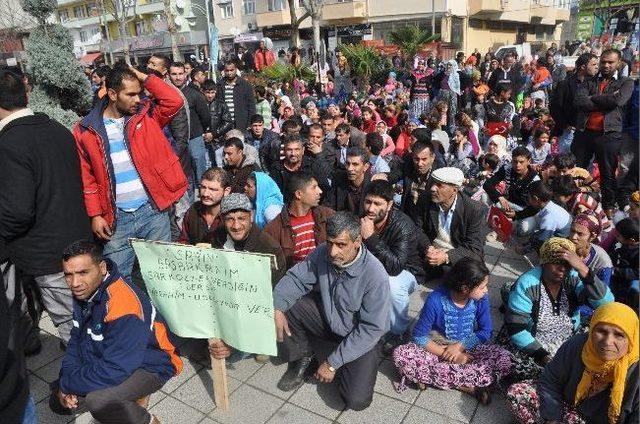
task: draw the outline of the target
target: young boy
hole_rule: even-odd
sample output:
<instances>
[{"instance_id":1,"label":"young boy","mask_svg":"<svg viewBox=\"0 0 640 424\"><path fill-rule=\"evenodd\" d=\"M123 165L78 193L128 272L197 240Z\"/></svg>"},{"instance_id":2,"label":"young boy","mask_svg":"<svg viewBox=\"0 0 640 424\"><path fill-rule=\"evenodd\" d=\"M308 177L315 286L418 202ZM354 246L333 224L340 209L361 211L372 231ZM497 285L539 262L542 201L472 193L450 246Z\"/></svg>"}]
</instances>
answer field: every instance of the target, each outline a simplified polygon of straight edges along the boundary
<instances>
[{"instance_id":1,"label":"young boy","mask_svg":"<svg viewBox=\"0 0 640 424\"><path fill-rule=\"evenodd\" d=\"M271 130L272 126L272 115L271 106L266 98L266 88L260 85L256 85L254 89L256 98L256 113L262 115L264 122L264 128Z\"/></svg>"},{"instance_id":2,"label":"young boy","mask_svg":"<svg viewBox=\"0 0 640 424\"><path fill-rule=\"evenodd\" d=\"M505 164L489 178L484 182L483 187L492 203L496 204L504 211L506 216L517 221L516 226L517 235L522 236L529 234L534 224L534 215L539 211L535 208L531 207L528 203L529 187L532 182L539 180L537 173L530 167L531 161L531 153L525 146L518 146L513 150L511 165ZM507 186L504 194L496 189L502 181Z\"/></svg>"},{"instance_id":3,"label":"young boy","mask_svg":"<svg viewBox=\"0 0 640 424\"><path fill-rule=\"evenodd\" d=\"M535 216L535 223L529 241L529 246L537 251L544 242L552 237L568 237L571 228L572 216L563 208L551 200L553 197L553 192L543 181L533 181L529 186L528 205L533 208L539 211ZM520 250L524 250L527 248L522 246Z\"/></svg>"},{"instance_id":4,"label":"young boy","mask_svg":"<svg viewBox=\"0 0 640 424\"><path fill-rule=\"evenodd\" d=\"M553 160L553 165L546 170L542 172L543 181L549 184L552 184L554 179L560 176L568 175L573 178L580 192L588 192L597 191L599 187L597 182L587 170L576 166L576 159L574 155L570 153L563 153L556 156Z\"/></svg>"},{"instance_id":5,"label":"young boy","mask_svg":"<svg viewBox=\"0 0 640 424\"><path fill-rule=\"evenodd\" d=\"M631 218L625 218L616 224L617 238L621 246L616 249L612 256L612 260L614 268L611 280L611 288L616 300L620 301L630 306L636 310L638 309L639 284L639 264L640 230L638 220Z\"/></svg>"}]
</instances>

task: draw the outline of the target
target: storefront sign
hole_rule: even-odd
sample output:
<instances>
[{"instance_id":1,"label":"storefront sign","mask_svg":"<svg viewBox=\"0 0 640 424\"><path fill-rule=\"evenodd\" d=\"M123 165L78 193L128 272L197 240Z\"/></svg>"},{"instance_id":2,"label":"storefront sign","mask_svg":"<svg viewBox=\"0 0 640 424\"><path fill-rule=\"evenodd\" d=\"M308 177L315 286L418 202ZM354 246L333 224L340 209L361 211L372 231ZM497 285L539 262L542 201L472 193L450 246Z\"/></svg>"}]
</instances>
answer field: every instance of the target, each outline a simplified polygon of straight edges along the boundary
<instances>
[{"instance_id":1,"label":"storefront sign","mask_svg":"<svg viewBox=\"0 0 640 424\"><path fill-rule=\"evenodd\" d=\"M159 48L163 47L165 43L165 32L161 32L148 36L139 36L135 38L131 44L131 49L134 50L150 49Z\"/></svg>"},{"instance_id":2,"label":"storefront sign","mask_svg":"<svg viewBox=\"0 0 640 424\"><path fill-rule=\"evenodd\" d=\"M264 37L267 37L274 41L282 41L289 40L291 35L291 29L288 27L274 27L272 28L267 28L263 29ZM300 39L305 40L310 40L312 37L312 29L305 28L307 29L300 29L299 32Z\"/></svg>"},{"instance_id":3,"label":"storefront sign","mask_svg":"<svg viewBox=\"0 0 640 424\"><path fill-rule=\"evenodd\" d=\"M246 33L240 34L234 37L234 43L259 42L263 37L263 33L261 32L256 32L254 33Z\"/></svg>"},{"instance_id":4,"label":"storefront sign","mask_svg":"<svg viewBox=\"0 0 640 424\"><path fill-rule=\"evenodd\" d=\"M371 24L356 24L337 28L337 35L340 37L344 37L361 36L374 34L373 33ZM329 29L328 33L329 37L334 37L336 34L334 29Z\"/></svg>"}]
</instances>

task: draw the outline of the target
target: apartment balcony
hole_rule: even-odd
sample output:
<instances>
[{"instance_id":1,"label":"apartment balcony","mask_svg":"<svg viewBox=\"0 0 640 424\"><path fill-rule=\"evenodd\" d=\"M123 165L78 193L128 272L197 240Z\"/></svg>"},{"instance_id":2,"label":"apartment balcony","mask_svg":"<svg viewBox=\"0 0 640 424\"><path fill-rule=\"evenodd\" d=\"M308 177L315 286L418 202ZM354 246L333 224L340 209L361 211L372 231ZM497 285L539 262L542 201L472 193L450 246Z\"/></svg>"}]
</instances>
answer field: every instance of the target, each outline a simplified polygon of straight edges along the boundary
<instances>
[{"instance_id":1,"label":"apartment balcony","mask_svg":"<svg viewBox=\"0 0 640 424\"><path fill-rule=\"evenodd\" d=\"M554 8L550 4L550 3L544 0L533 0L531 3L531 19L532 23L537 23L547 25L555 25L556 21L556 13Z\"/></svg>"},{"instance_id":2,"label":"apartment balcony","mask_svg":"<svg viewBox=\"0 0 640 424\"><path fill-rule=\"evenodd\" d=\"M469 0L469 16L476 15L482 13L498 13L502 12L503 8L503 4L504 0Z\"/></svg>"},{"instance_id":3,"label":"apartment balcony","mask_svg":"<svg viewBox=\"0 0 640 424\"><path fill-rule=\"evenodd\" d=\"M363 20L368 16L367 5L367 0L355 0L338 2L338 0L330 0L325 3L322 12L322 19L325 21L330 21L341 20L339 21L350 20L359 21Z\"/></svg>"},{"instance_id":4,"label":"apartment balcony","mask_svg":"<svg viewBox=\"0 0 640 424\"><path fill-rule=\"evenodd\" d=\"M259 28L278 26L286 25L290 25L291 23L290 13L288 9L285 9L277 11L268 11L260 12L256 14L256 23Z\"/></svg>"},{"instance_id":5,"label":"apartment balcony","mask_svg":"<svg viewBox=\"0 0 640 424\"><path fill-rule=\"evenodd\" d=\"M570 20L570 9L566 8L556 8L554 9L555 13L555 21L558 22L565 22Z\"/></svg>"}]
</instances>

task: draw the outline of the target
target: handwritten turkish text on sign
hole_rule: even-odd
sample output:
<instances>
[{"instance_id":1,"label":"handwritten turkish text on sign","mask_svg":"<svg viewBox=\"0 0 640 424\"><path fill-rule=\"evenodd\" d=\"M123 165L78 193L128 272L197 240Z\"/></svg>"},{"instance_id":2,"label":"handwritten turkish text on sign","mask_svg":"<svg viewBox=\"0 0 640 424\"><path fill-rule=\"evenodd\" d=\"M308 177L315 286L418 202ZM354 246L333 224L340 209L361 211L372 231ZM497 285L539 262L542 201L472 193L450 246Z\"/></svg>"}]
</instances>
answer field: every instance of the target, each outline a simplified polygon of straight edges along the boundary
<instances>
[{"instance_id":1,"label":"handwritten turkish text on sign","mask_svg":"<svg viewBox=\"0 0 640 424\"><path fill-rule=\"evenodd\" d=\"M138 258L145 283L152 300L167 322L172 332L182 337L197 338L221 338L228 344L244 352L277 355L272 294L270 260L268 256L174 244L132 240L132 245Z\"/></svg>"}]
</instances>

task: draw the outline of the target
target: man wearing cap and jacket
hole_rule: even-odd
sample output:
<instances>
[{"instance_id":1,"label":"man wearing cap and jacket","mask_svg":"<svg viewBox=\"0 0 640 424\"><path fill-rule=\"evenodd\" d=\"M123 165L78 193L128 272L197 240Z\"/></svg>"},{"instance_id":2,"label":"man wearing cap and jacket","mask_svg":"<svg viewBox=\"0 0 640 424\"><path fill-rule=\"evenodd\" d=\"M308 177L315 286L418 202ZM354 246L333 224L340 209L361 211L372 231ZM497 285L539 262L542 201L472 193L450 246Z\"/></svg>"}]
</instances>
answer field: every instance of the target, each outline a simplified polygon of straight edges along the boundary
<instances>
[{"instance_id":1,"label":"man wearing cap and jacket","mask_svg":"<svg viewBox=\"0 0 640 424\"><path fill-rule=\"evenodd\" d=\"M472 200L467 196L459 192L464 180L464 174L460 169L452 167L445 167L432 171L433 184L430 189L431 201L427 203L422 216L422 228L427 237L428 241L425 251L426 267L426 275L435 277L443 273L448 267L464 257L474 257L482 259L483 255L484 235L484 216L480 204Z\"/></svg>"},{"instance_id":2,"label":"man wearing cap and jacket","mask_svg":"<svg viewBox=\"0 0 640 424\"><path fill-rule=\"evenodd\" d=\"M220 208L223 224L216 229L213 235L212 246L216 248L254 253L270 254L275 256L275 264L272 264L272 281L273 287L286 272L284 253L276 241L268 234L260 230L258 226L254 224L252 203L246 195L241 193L231 193L222 199Z\"/></svg>"}]
</instances>

